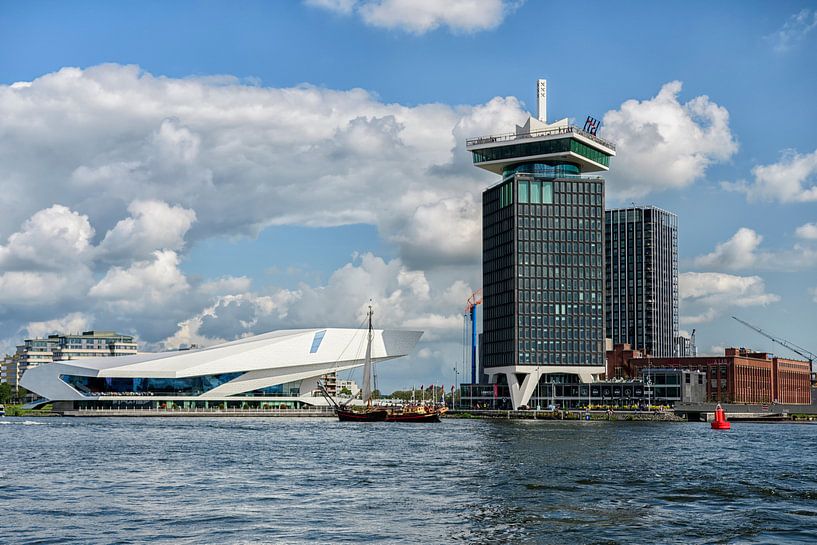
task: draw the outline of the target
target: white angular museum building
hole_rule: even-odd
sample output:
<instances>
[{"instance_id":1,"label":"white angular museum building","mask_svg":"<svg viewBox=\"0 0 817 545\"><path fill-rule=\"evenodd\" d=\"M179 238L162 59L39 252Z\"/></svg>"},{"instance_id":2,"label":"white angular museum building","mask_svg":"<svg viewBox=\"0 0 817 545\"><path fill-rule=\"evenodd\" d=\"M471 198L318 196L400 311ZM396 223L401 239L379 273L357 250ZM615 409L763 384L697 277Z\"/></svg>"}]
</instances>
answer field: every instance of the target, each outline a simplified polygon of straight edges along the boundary
<instances>
[{"instance_id":1,"label":"white angular museum building","mask_svg":"<svg viewBox=\"0 0 817 545\"><path fill-rule=\"evenodd\" d=\"M47 364L25 371L20 385L47 399L58 403L62 410L90 408L264 408L325 406L329 402L314 393L321 376L363 366L367 341L367 331L363 329L323 328L319 329L281 330L244 338L201 349L75 360ZM422 335L422 331L373 330L372 361L377 363L408 355Z\"/></svg>"}]
</instances>

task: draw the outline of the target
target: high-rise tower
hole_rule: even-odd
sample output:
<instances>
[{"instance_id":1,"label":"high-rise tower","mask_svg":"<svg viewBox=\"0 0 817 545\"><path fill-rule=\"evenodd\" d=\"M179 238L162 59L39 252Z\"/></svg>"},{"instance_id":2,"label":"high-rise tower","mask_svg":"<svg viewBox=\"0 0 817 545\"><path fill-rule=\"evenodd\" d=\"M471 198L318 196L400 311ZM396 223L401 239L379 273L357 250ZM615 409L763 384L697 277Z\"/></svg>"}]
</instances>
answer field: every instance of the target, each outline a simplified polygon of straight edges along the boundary
<instances>
[{"instance_id":1,"label":"high-rise tower","mask_svg":"<svg viewBox=\"0 0 817 545\"><path fill-rule=\"evenodd\" d=\"M548 124L546 117L546 82L539 79L537 86L539 110L537 118L531 117L513 133L468 139L466 148L472 152L474 165L502 176L500 181L483 192L483 310L482 367L491 382L507 382L514 408L528 403L539 382L580 380L585 383L605 371L604 290L604 179L583 174L608 170L610 157L615 155L615 145L595 136L595 124L589 118L584 130L570 125L567 119Z\"/></svg>"},{"instance_id":2,"label":"high-rise tower","mask_svg":"<svg viewBox=\"0 0 817 545\"><path fill-rule=\"evenodd\" d=\"M629 343L631 347L655 357L677 356L676 339L679 335L678 296L677 215L653 206L633 206L625 208L606 210L605 215L606 285L606 331L614 344Z\"/></svg>"}]
</instances>

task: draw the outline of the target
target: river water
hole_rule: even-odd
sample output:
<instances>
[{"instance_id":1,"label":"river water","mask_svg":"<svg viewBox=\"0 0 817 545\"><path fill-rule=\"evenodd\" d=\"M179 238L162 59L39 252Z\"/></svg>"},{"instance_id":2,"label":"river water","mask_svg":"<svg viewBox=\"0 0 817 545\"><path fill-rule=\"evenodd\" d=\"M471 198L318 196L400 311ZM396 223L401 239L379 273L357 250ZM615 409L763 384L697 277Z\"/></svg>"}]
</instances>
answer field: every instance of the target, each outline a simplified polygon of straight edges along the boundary
<instances>
[{"instance_id":1,"label":"river water","mask_svg":"<svg viewBox=\"0 0 817 545\"><path fill-rule=\"evenodd\" d=\"M790 424L735 424L730 432L714 432L705 424L446 420L439 424L339 423L330 419L0 418L0 544L216 543L606 543L817 543L817 426Z\"/></svg>"}]
</instances>

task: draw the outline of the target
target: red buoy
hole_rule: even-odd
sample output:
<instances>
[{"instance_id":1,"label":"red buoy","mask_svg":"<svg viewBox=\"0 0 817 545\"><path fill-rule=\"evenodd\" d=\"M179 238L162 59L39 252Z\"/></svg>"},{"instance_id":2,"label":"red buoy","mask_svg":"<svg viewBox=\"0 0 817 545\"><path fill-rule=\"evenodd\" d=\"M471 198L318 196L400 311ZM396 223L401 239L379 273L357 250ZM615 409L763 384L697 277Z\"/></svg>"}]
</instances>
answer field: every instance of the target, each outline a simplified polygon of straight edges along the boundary
<instances>
[{"instance_id":1,"label":"red buoy","mask_svg":"<svg viewBox=\"0 0 817 545\"><path fill-rule=\"evenodd\" d=\"M731 424L726 420L724 411L720 404L718 404L715 411L715 419L711 424L711 428L718 430L728 430L731 428Z\"/></svg>"}]
</instances>

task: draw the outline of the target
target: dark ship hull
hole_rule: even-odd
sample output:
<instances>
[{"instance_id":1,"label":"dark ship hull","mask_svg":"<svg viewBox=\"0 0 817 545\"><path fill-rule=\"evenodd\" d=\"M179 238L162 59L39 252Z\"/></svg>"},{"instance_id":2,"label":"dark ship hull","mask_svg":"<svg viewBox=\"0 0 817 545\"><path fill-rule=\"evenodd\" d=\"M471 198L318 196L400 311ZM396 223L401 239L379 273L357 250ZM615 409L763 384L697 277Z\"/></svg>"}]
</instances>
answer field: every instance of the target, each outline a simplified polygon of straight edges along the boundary
<instances>
[{"instance_id":1,"label":"dark ship hull","mask_svg":"<svg viewBox=\"0 0 817 545\"><path fill-rule=\"evenodd\" d=\"M436 412L429 413L392 413L387 416L386 421L389 422L415 422L419 423L440 422L440 413Z\"/></svg>"},{"instance_id":2,"label":"dark ship hull","mask_svg":"<svg viewBox=\"0 0 817 545\"><path fill-rule=\"evenodd\" d=\"M339 421L348 422L379 422L386 421L389 413L385 410L377 409L372 409L364 411L356 411L338 408L336 411Z\"/></svg>"}]
</instances>

